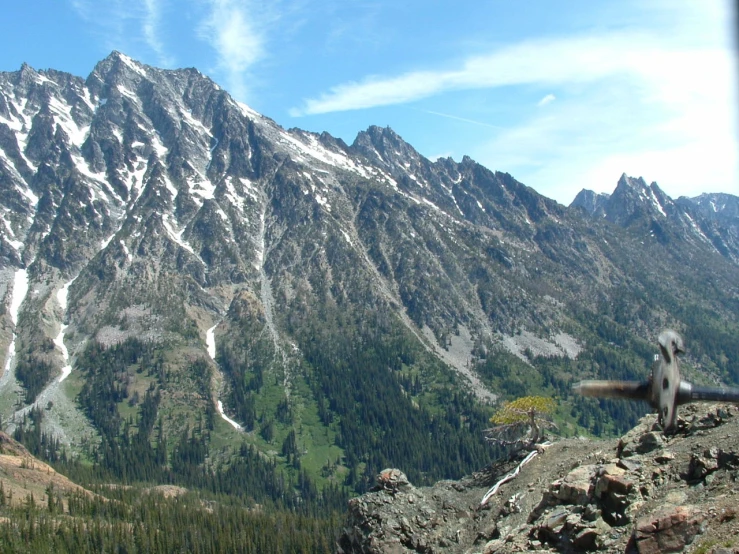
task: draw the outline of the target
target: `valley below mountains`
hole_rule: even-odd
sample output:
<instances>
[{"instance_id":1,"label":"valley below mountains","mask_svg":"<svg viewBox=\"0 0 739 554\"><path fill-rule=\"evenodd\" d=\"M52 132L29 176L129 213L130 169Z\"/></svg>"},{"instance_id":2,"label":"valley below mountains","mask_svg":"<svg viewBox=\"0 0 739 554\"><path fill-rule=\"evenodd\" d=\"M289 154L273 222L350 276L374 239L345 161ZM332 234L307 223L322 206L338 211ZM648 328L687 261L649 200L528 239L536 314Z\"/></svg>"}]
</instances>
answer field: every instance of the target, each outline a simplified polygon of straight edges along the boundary
<instances>
[{"instance_id":1,"label":"valley below mountains","mask_svg":"<svg viewBox=\"0 0 739 554\"><path fill-rule=\"evenodd\" d=\"M85 487L170 485L201 491L209 501L250 507L244 518L260 513L300 514L307 530L314 516L323 528L303 551L322 551L351 495L368 491L383 468L399 467L417 487L474 473L502 454L483 440L497 402L533 394L557 399L556 420L561 437L621 435L637 424L647 406L572 396L571 383L584 378L645 379L662 329L672 327L685 337L684 376L695 383L739 385L739 198L722 193L673 200L655 184L623 174L609 196L583 190L569 207L546 198L508 174L488 169L469 158L427 160L390 128L370 127L349 144L332 136L284 128L240 102L195 69L161 70L113 51L86 79L54 70L22 69L0 74L0 400L1 428L36 456ZM312 533L290 535L298 544Z\"/></svg>"}]
</instances>

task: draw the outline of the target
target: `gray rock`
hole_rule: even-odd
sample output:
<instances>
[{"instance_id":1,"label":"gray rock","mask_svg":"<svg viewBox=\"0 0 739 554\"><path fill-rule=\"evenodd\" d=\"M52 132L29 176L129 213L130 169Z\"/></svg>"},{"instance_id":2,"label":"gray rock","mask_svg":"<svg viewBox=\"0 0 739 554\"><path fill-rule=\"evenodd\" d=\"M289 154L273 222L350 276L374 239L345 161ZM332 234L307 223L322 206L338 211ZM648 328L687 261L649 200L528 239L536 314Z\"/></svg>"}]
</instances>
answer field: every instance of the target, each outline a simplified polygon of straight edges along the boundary
<instances>
[{"instance_id":1,"label":"gray rock","mask_svg":"<svg viewBox=\"0 0 739 554\"><path fill-rule=\"evenodd\" d=\"M572 470L562 481L556 497L564 503L580 505L586 505L593 492L593 481L595 470L595 466L589 465L578 467Z\"/></svg>"},{"instance_id":2,"label":"gray rock","mask_svg":"<svg viewBox=\"0 0 739 554\"><path fill-rule=\"evenodd\" d=\"M664 446L664 440L661 434L651 431L639 437L638 445L636 451L641 454L651 452Z\"/></svg>"}]
</instances>

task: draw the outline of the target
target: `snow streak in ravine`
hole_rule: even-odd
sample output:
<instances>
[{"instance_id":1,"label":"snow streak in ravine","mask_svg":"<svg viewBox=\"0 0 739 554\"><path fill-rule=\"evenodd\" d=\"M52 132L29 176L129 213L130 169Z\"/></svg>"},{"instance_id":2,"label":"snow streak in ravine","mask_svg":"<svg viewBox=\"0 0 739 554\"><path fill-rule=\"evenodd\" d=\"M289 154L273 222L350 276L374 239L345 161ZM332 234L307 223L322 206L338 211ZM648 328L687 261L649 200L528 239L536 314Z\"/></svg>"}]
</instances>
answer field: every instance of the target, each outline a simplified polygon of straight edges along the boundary
<instances>
[{"instance_id":1,"label":"snow streak in ravine","mask_svg":"<svg viewBox=\"0 0 739 554\"><path fill-rule=\"evenodd\" d=\"M214 325L206 331L206 345L208 354L215 363L216 360L216 347L214 331L218 324ZM221 417L235 429L240 430L242 426L225 414L222 401L219 399L217 402L217 409Z\"/></svg>"},{"instance_id":2,"label":"snow streak in ravine","mask_svg":"<svg viewBox=\"0 0 739 554\"><path fill-rule=\"evenodd\" d=\"M11 300L9 308L10 317L15 328L18 322L18 316L20 307L26 296L29 288L27 271L24 269L19 269L15 272ZM15 329L7 352L3 375L0 379L0 386L5 385L8 381L10 377L10 371L15 354L16 336Z\"/></svg>"},{"instance_id":3,"label":"snow streak in ravine","mask_svg":"<svg viewBox=\"0 0 739 554\"><path fill-rule=\"evenodd\" d=\"M57 300L62 310L62 322L60 326L60 331L58 335L54 340L54 344L59 347L62 354L63 363L62 374L59 379L59 383L68 377L72 370L69 360L69 355L68 350L64 342L64 334L67 327L63 322L67 309L68 292L70 287L74 280L73 278L72 280L65 284L57 293Z\"/></svg>"}]
</instances>

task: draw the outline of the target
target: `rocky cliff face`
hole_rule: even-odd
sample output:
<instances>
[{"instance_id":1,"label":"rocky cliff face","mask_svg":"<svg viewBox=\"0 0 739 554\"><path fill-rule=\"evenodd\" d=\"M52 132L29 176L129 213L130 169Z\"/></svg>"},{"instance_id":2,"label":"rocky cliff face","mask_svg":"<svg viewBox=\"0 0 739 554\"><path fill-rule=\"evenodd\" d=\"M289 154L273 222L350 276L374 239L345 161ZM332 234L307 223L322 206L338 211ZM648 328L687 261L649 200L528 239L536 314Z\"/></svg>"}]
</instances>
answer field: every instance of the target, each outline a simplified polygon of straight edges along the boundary
<instances>
[{"instance_id":1,"label":"rocky cliff face","mask_svg":"<svg viewBox=\"0 0 739 554\"><path fill-rule=\"evenodd\" d=\"M618 440L600 441L573 439L556 441L523 467L516 478L506 483L484 505L480 504L490 484L503 477L519 461L494 465L477 475L458 481L442 481L431 487L415 488L399 469L381 472L375 490L350 501L347 525L338 543L338 553L500 553L538 551L543 552L637 552L641 554L668 552L699 552L720 554L739 552L739 514L736 485L739 474L739 412L735 406L700 406L683 407L679 432L665 437L652 415L644 417L638 426Z\"/></svg>"}]
</instances>

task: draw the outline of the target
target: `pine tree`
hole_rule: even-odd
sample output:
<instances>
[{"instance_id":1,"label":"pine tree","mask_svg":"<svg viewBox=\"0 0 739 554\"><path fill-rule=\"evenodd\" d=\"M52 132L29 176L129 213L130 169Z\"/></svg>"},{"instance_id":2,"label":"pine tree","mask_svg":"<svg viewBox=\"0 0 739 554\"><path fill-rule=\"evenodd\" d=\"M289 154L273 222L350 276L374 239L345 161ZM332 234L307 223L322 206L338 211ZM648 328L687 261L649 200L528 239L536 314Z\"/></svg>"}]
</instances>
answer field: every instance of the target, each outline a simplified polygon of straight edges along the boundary
<instances>
[{"instance_id":1,"label":"pine tree","mask_svg":"<svg viewBox=\"0 0 739 554\"><path fill-rule=\"evenodd\" d=\"M538 444L542 436L542 428L557 428L550 418L557 405L555 399L538 396L526 396L510 402L506 402L489 420L496 426L486 430L486 437L488 441L506 447L512 447L515 451L523 449L531 450Z\"/></svg>"}]
</instances>

